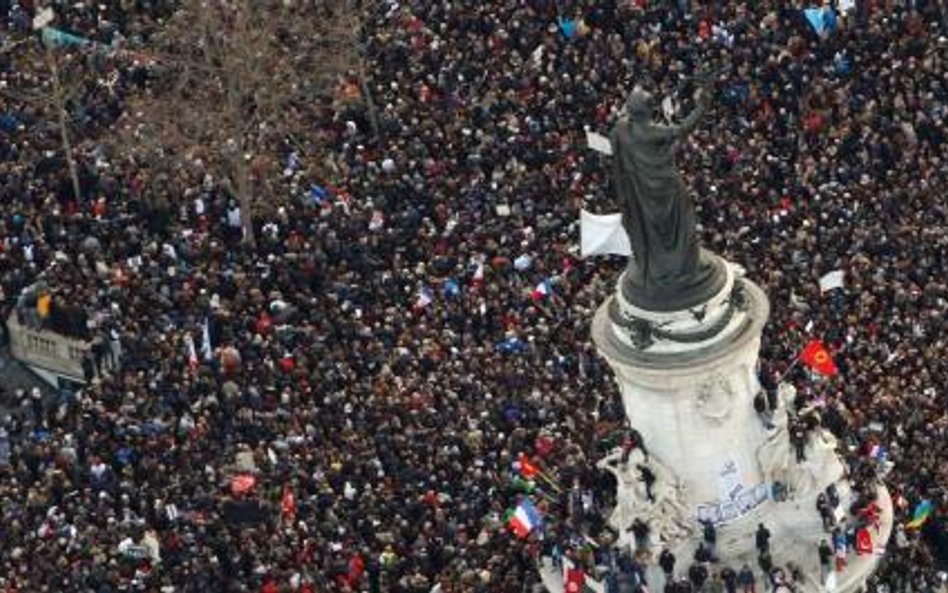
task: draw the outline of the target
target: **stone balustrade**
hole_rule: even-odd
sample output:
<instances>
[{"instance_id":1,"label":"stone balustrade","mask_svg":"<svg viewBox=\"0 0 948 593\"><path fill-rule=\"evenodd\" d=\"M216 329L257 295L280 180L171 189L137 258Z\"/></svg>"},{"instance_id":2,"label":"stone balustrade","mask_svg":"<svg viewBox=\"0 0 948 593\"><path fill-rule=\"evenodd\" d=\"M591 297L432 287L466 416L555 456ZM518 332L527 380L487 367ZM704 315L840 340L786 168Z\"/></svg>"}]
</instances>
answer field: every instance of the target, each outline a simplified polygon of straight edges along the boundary
<instances>
[{"instance_id":1,"label":"stone balustrade","mask_svg":"<svg viewBox=\"0 0 948 593\"><path fill-rule=\"evenodd\" d=\"M14 313L6 320L10 341L10 350L13 357L26 365L78 382L84 382L84 375L82 367L82 360L91 347L91 342L72 338L47 330L29 327L20 323Z\"/></svg>"}]
</instances>

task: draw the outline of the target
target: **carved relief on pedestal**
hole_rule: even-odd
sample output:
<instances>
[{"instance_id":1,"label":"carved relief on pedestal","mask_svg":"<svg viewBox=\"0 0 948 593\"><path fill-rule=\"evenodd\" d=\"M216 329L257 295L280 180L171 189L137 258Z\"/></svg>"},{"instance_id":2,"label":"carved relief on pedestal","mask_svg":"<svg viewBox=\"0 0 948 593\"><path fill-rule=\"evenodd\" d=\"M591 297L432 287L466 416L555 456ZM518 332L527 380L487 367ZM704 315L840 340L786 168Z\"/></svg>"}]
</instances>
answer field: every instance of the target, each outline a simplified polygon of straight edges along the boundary
<instances>
[{"instance_id":1,"label":"carved relief on pedestal","mask_svg":"<svg viewBox=\"0 0 948 593\"><path fill-rule=\"evenodd\" d=\"M732 411L735 401L735 393L728 379L720 374L714 374L710 380L699 386L694 402L694 408L703 418L719 422L726 420Z\"/></svg>"},{"instance_id":2,"label":"carved relief on pedestal","mask_svg":"<svg viewBox=\"0 0 948 593\"><path fill-rule=\"evenodd\" d=\"M621 450L617 449L596 464L601 468L613 473L618 482L616 507L609 519L610 525L622 534L626 534L636 517L648 524L652 534L666 545L673 545L692 536L693 520L686 504L686 494L685 487L674 471L650 455L647 461L640 449L634 449L626 462L621 461ZM654 501L648 499L645 485L640 477L639 465L646 465L655 475L656 479L652 488Z\"/></svg>"},{"instance_id":3,"label":"carved relief on pedestal","mask_svg":"<svg viewBox=\"0 0 948 593\"><path fill-rule=\"evenodd\" d=\"M795 397L795 389L787 384L782 384L778 392L779 405L774 418L774 427L767 440L758 448L757 457L767 483L780 482L787 486L789 498L803 498L817 493L841 478L845 471L836 453L837 442L834 436L823 428L815 430L809 439L805 449L805 460L798 462L790 441L787 411L788 405Z\"/></svg>"}]
</instances>

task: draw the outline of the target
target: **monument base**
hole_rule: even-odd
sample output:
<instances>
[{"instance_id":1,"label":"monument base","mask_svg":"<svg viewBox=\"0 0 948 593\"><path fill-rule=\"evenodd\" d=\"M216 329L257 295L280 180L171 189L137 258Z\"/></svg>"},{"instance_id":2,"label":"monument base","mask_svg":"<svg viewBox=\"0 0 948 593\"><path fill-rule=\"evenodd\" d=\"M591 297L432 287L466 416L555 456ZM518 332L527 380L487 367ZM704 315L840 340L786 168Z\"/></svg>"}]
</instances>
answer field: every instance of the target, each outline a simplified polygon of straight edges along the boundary
<instances>
[{"instance_id":1,"label":"monument base","mask_svg":"<svg viewBox=\"0 0 948 593\"><path fill-rule=\"evenodd\" d=\"M722 290L703 305L707 313L698 321L687 312L655 314L630 309L617 294L599 309L593 321L592 338L615 374L630 425L640 433L649 452L676 472L684 490L684 506L690 522L695 524L699 516L713 517L717 512L731 521L762 501L766 487L757 457L757 450L767 439L767 432L752 403L760 388L755 371L760 337L768 312L768 302L762 290L729 270ZM645 318L668 333L654 333L653 343L639 348L615 314L616 302L623 318ZM738 304L732 296L736 291L742 295ZM724 505L733 501L733 508Z\"/></svg>"},{"instance_id":2,"label":"monument base","mask_svg":"<svg viewBox=\"0 0 948 593\"><path fill-rule=\"evenodd\" d=\"M796 591L825 591L818 551L820 540L829 537L816 506L817 496L834 484L841 498L840 508L849 509L850 488L836 453L836 441L827 431L810 430L803 460L791 444L787 413L794 394L789 386L781 387L778 409L760 416L753 401L762 392L756 372L761 335L769 313L769 302L761 289L743 277L742 269L707 253L717 267L699 301L650 308L628 291L627 270L620 279L618 289L596 312L591 332L598 351L614 371L630 426L637 431L645 448L635 448L624 460L618 450L600 462L599 467L614 474L617 482L617 503L608 520L619 548L652 558L648 565L656 567L658 554L666 547L677 556L676 574L686 575L702 537L702 524L709 521L717 530L714 566L728 566L738 572L745 563L752 568L762 589L771 589L758 564L755 535L760 523L769 529L773 566L802 575ZM833 572L833 591L855 591L876 568L877 555L851 555L844 570ZM884 547L892 528L891 501L883 486L878 487L882 517L872 539ZM631 527L636 518L649 524L651 545L637 550ZM562 592L562 576L544 564L544 582L552 593ZM648 583L651 591L663 591L660 574ZM655 478L647 493L644 478L646 468Z\"/></svg>"},{"instance_id":3,"label":"monument base","mask_svg":"<svg viewBox=\"0 0 948 593\"><path fill-rule=\"evenodd\" d=\"M660 312L683 310L703 304L720 291L725 282L726 270L726 262L709 251L701 249L698 255L700 273L690 278L687 284L662 287L644 285L640 279L642 275L636 264L635 259L630 257L629 266L620 281L620 291L623 298L627 301L642 309Z\"/></svg>"},{"instance_id":4,"label":"monument base","mask_svg":"<svg viewBox=\"0 0 948 593\"><path fill-rule=\"evenodd\" d=\"M795 593L853 593L860 590L877 567L892 531L893 523L892 501L886 488L879 484L877 500L881 513L878 529L870 528L874 549L872 554L858 555L854 552L849 554L843 570L826 572L820 566L818 548L821 540L831 541L830 533L826 532L815 509L815 496L808 499L774 503L759 507L749 521L718 529L718 544L715 551L717 560L707 564L709 578L727 566L738 573L745 562L754 572L758 591L768 591L772 589L760 569L753 544L757 523L764 523L771 533L771 553L774 565L789 573L788 567L794 567L803 578L792 583ZM661 541L652 541L648 547L637 551L630 533L625 535L618 545L620 550L627 550L646 562L646 577L649 591L664 591L665 576L658 565L658 557L664 547ZM550 558L543 558L539 565L540 573L545 588L551 593L565 593L562 570L554 565ZM700 539L698 534L692 542L684 542L669 548L676 557L676 574L683 577L691 565ZM842 502L843 506L849 502L849 492L847 487Z\"/></svg>"}]
</instances>

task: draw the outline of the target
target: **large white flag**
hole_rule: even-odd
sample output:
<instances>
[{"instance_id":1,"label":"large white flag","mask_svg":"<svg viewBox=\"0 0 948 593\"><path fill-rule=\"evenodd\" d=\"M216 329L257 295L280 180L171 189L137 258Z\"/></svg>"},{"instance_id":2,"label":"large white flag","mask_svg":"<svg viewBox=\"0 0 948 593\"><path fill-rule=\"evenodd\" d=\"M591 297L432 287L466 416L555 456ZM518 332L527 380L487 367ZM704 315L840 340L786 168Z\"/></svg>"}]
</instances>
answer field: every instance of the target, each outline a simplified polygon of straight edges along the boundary
<instances>
[{"instance_id":1,"label":"large white flag","mask_svg":"<svg viewBox=\"0 0 948 593\"><path fill-rule=\"evenodd\" d=\"M831 290L844 287L844 278L845 274L843 270L834 270L822 276L819 280L819 282L821 293L827 292Z\"/></svg>"},{"instance_id":2,"label":"large white flag","mask_svg":"<svg viewBox=\"0 0 948 593\"><path fill-rule=\"evenodd\" d=\"M621 214L617 213L602 215L598 215L582 210L580 221L581 245L581 256L614 254L619 255L628 255L632 253L629 238L622 224Z\"/></svg>"},{"instance_id":3,"label":"large white flag","mask_svg":"<svg viewBox=\"0 0 948 593\"><path fill-rule=\"evenodd\" d=\"M606 155L612 155L613 151L610 139L607 137L593 131L587 130L586 133L587 144L589 148Z\"/></svg>"}]
</instances>

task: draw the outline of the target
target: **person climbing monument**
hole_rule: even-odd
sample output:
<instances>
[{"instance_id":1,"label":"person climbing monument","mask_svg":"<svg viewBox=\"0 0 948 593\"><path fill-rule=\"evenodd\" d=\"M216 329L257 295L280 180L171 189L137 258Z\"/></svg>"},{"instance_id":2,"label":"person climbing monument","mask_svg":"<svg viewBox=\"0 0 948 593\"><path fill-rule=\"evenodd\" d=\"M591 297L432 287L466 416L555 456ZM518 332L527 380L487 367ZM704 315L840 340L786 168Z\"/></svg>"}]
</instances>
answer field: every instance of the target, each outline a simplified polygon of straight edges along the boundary
<instances>
[{"instance_id":1,"label":"person climbing monument","mask_svg":"<svg viewBox=\"0 0 948 593\"><path fill-rule=\"evenodd\" d=\"M717 539L716 529L712 521L704 518L701 522L703 526L703 540L713 560L716 554L716 537Z\"/></svg>"},{"instance_id":2,"label":"person climbing monument","mask_svg":"<svg viewBox=\"0 0 948 593\"><path fill-rule=\"evenodd\" d=\"M753 572L747 563L744 563L737 577L738 583L740 585L742 593L755 593L756 585L756 579Z\"/></svg>"},{"instance_id":3,"label":"person climbing monument","mask_svg":"<svg viewBox=\"0 0 948 593\"><path fill-rule=\"evenodd\" d=\"M670 580L673 574L676 561L675 555L665 547L662 551L659 557L659 564L665 574L666 580Z\"/></svg>"},{"instance_id":4,"label":"person climbing monument","mask_svg":"<svg viewBox=\"0 0 948 593\"><path fill-rule=\"evenodd\" d=\"M646 490L647 499L651 502L655 502L655 499L653 491L653 487L657 479L655 473L646 465L640 464L636 467L640 472L640 481L644 482Z\"/></svg>"},{"instance_id":5,"label":"person climbing monument","mask_svg":"<svg viewBox=\"0 0 948 593\"><path fill-rule=\"evenodd\" d=\"M771 535L770 531L765 527L763 523L760 523L756 533L756 547L759 554L763 554L764 552L769 551L769 543Z\"/></svg>"},{"instance_id":6,"label":"person climbing monument","mask_svg":"<svg viewBox=\"0 0 948 593\"><path fill-rule=\"evenodd\" d=\"M637 517L633 522L631 527L635 540L636 550L646 550L649 546L649 542L650 528L648 524Z\"/></svg>"}]
</instances>

